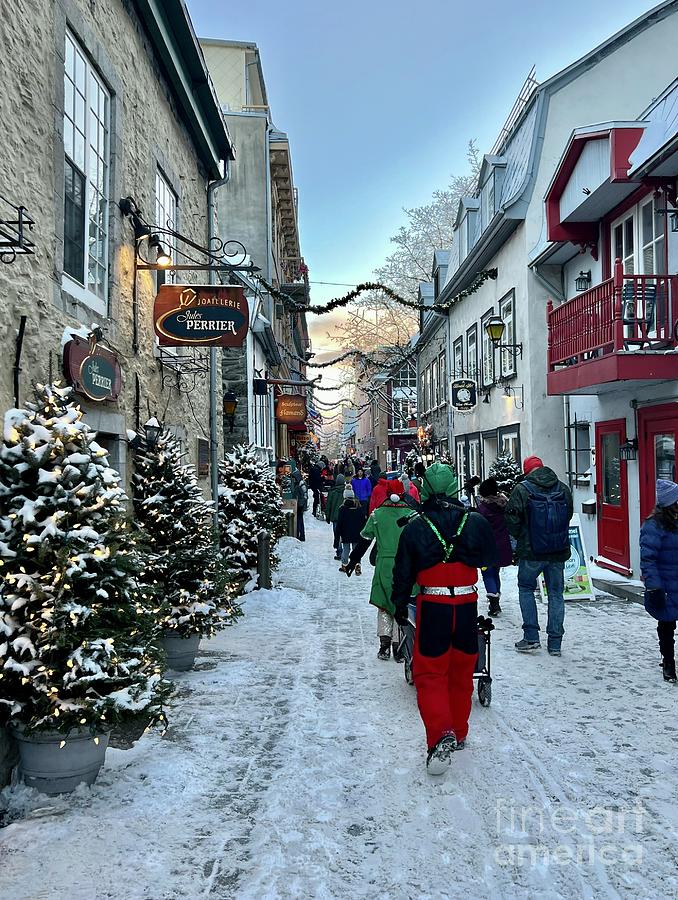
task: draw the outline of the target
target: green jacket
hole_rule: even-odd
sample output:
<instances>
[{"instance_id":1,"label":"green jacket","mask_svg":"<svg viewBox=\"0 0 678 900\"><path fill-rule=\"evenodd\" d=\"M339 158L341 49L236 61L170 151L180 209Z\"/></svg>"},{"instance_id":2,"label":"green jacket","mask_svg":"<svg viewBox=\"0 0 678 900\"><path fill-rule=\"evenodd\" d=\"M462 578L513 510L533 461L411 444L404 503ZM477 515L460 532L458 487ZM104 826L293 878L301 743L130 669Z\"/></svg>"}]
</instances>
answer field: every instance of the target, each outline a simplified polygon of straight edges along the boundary
<instances>
[{"instance_id":1,"label":"green jacket","mask_svg":"<svg viewBox=\"0 0 678 900\"><path fill-rule=\"evenodd\" d=\"M416 512L404 501L393 502L388 499L373 511L361 533L366 540L376 540L377 555L369 602L392 615L396 611L391 598L393 589L393 570L400 537L404 526L397 524L399 520L413 516Z\"/></svg>"},{"instance_id":2,"label":"green jacket","mask_svg":"<svg viewBox=\"0 0 678 900\"><path fill-rule=\"evenodd\" d=\"M339 511L343 503L343 496L345 488L345 484L336 484L329 490L326 502L325 513L326 522L336 523L338 521Z\"/></svg>"},{"instance_id":3,"label":"green jacket","mask_svg":"<svg viewBox=\"0 0 678 900\"><path fill-rule=\"evenodd\" d=\"M520 559L560 562L565 562L570 557L571 551L569 545L563 551L546 555L538 555L533 552L530 542L528 519L528 507L529 493L522 483L518 483L511 493L508 504L505 509L505 520L509 532L517 541L515 556ZM534 470L524 479L536 485L546 492L559 483L565 495L569 506L569 518L573 515L573 503L571 491L567 485L559 481L554 471L544 466Z\"/></svg>"}]
</instances>

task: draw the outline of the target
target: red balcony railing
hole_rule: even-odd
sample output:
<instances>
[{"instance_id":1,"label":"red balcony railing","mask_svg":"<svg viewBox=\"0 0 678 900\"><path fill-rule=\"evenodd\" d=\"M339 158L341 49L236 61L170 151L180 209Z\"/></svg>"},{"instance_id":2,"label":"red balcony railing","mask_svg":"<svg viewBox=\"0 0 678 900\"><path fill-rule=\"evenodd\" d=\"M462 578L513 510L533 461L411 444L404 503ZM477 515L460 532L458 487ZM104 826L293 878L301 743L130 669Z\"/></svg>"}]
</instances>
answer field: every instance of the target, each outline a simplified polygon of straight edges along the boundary
<instances>
[{"instance_id":1,"label":"red balcony railing","mask_svg":"<svg viewBox=\"0 0 678 900\"><path fill-rule=\"evenodd\" d=\"M550 373L560 367L575 364L625 350L669 349L678 346L678 276L653 275L647 276L624 275L621 260L616 260L613 277L555 307L550 299L547 308L548 332L548 363Z\"/></svg>"}]
</instances>

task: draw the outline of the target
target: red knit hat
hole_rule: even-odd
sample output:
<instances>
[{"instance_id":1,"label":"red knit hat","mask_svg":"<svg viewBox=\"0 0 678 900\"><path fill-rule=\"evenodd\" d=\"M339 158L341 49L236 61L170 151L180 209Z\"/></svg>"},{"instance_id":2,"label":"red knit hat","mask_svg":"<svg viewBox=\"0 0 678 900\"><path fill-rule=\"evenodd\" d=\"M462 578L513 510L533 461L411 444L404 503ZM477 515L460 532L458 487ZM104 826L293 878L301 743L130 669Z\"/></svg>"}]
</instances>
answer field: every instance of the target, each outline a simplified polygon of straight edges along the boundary
<instances>
[{"instance_id":1,"label":"red knit hat","mask_svg":"<svg viewBox=\"0 0 678 900\"><path fill-rule=\"evenodd\" d=\"M529 456L524 460L523 465L523 471L525 475L538 468L543 467L544 464L540 458L536 456Z\"/></svg>"},{"instance_id":2,"label":"red knit hat","mask_svg":"<svg viewBox=\"0 0 678 900\"><path fill-rule=\"evenodd\" d=\"M405 491L404 485L402 481L395 479L387 481L389 492L389 496L394 494L400 496L404 495Z\"/></svg>"}]
</instances>

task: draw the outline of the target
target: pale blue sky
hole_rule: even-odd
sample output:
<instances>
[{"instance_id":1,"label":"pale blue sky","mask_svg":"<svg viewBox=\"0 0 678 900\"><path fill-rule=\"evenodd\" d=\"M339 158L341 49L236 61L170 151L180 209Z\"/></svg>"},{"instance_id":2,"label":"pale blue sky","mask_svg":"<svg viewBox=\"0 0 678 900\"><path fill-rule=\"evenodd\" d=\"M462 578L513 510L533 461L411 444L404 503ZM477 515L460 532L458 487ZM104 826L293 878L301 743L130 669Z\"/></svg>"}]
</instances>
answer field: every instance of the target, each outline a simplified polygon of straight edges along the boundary
<instances>
[{"instance_id":1,"label":"pale blue sky","mask_svg":"<svg viewBox=\"0 0 678 900\"><path fill-rule=\"evenodd\" d=\"M389 239L402 221L401 207L424 204L434 189L446 186L449 174L464 171L466 141L475 136L482 152L488 152L533 62L540 82L655 5L647 0L571 0L567 3L530 0L418 0L342 0L341 4L313 0L250 0L246 3L187 0L199 36L257 42L260 49L274 123L291 139L295 180L299 189L302 248L313 281L355 282L366 279L389 251ZM311 293L316 302L344 291L315 285Z\"/></svg>"}]
</instances>

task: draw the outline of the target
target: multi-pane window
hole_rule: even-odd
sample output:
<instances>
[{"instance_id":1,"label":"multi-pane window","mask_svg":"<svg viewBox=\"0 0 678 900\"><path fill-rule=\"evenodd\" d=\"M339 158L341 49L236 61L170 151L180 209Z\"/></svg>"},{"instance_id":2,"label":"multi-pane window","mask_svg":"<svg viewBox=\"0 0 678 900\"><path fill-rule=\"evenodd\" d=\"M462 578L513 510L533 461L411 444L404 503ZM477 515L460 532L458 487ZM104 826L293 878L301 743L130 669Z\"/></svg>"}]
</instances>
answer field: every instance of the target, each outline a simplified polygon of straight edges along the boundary
<instances>
[{"instance_id":1,"label":"multi-pane window","mask_svg":"<svg viewBox=\"0 0 678 900\"><path fill-rule=\"evenodd\" d=\"M623 263L624 272L630 275L635 273L635 237L634 216L633 213L614 227L613 239L615 258L621 259Z\"/></svg>"},{"instance_id":2,"label":"multi-pane window","mask_svg":"<svg viewBox=\"0 0 678 900\"><path fill-rule=\"evenodd\" d=\"M267 393L263 395L254 395L254 418L255 444L262 448L267 448L271 447L270 410L270 395Z\"/></svg>"},{"instance_id":3,"label":"multi-pane window","mask_svg":"<svg viewBox=\"0 0 678 900\"><path fill-rule=\"evenodd\" d=\"M642 273L645 275L666 273L665 241L665 220L663 215L657 211L660 207L658 201L653 198L641 206L640 225L640 239L642 259Z\"/></svg>"},{"instance_id":4,"label":"multi-pane window","mask_svg":"<svg viewBox=\"0 0 678 900\"><path fill-rule=\"evenodd\" d=\"M462 486L466 480L466 466L465 443L462 441L457 441L455 450L456 456L456 463L458 482Z\"/></svg>"},{"instance_id":5,"label":"multi-pane window","mask_svg":"<svg viewBox=\"0 0 678 900\"><path fill-rule=\"evenodd\" d=\"M507 345L512 345L516 343L515 336L515 301L514 292L512 291L500 301L499 308L499 314L505 326L504 332L501 343ZM500 371L502 377L510 377L516 374L516 351L513 349L503 349L499 351L500 357Z\"/></svg>"},{"instance_id":6,"label":"multi-pane window","mask_svg":"<svg viewBox=\"0 0 678 900\"><path fill-rule=\"evenodd\" d=\"M481 229L485 229L493 217L495 212L495 184L494 173L491 173L484 185L481 192Z\"/></svg>"},{"instance_id":7,"label":"multi-pane window","mask_svg":"<svg viewBox=\"0 0 678 900\"><path fill-rule=\"evenodd\" d=\"M492 385L494 381L494 347L485 327L486 323L493 314L494 310L490 309L485 315L481 323L482 357L482 383L485 388Z\"/></svg>"},{"instance_id":8,"label":"multi-pane window","mask_svg":"<svg viewBox=\"0 0 678 900\"><path fill-rule=\"evenodd\" d=\"M466 214L461 222L457 235L460 243L459 259L462 261L466 258L468 251L468 217Z\"/></svg>"},{"instance_id":9,"label":"multi-pane window","mask_svg":"<svg viewBox=\"0 0 678 900\"><path fill-rule=\"evenodd\" d=\"M64 273L83 289L80 297L103 313L107 311L108 223L109 184L109 141L110 95L74 38L67 32L65 48L64 93L64 142L65 164L64 219Z\"/></svg>"},{"instance_id":10,"label":"multi-pane window","mask_svg":"<svg viewBox=\"0 0 678 900\"><path fill-rule=\"evenodd\" d=\"M155 219L157 226L165 229L176 230L177 224L177 196L168 181L160 170L156 170L156 185L155 196L156 200ZM176 263L176 238L160 233L160 239L163 245L168 251L172 258ZM174 281L175 273L169 271L165 273L167 281Z\"/></svg>"},{"instance_id":11,"label":"multi-pane window","mask_svg":"<svg viewBox=\"0 0 678 900\"><path fill-rule=\"evenodd\" d=\"M463 338L461 337L455 341L453 346L454 364L453 377L456 379L463 377L464 372L463 369Z\"/></svg>"},{"instance_id":12,"label":"multi-pane window","mask_svg":"<svg viewBox=\"0 0 678 900\"><path fill-rule=\"evenodd\" d=\"M431 372L431 407L434 408L438 406L439 402L439 382L438 377L439 375L437 358L430 366Z\"/></svg>"},{"instance_id":13,"label":"multi-pane window","mask_svg":"<svg viewBox=\"0 0 678 900\"><path fill-rule=\"evenodd\" d=\"M446 377L446 355L444 351L440 355L438 360L439 374L439 403L447 403Z\"/></svg>"},{"instance_id":14,"label":"multi-pane window","mask_svg":"<svg viewBox=\"0 0 678 900\"><path fill-rule=\"evenodd\" d=\"M411 401L406 398L395 398L391 401L392 415L392 429L396 431L407 429L411 411Z\"/></svg>"},{"instance_id":15,"label":"multi-pane window","mask_svg":"<svg viewBox=\"0 0 678 900\"><path fill-rule=\"evenodd\" d=\"M393 388L412 388L416 387L416 367L410 362L408 362L399 368L393 376Z\"/></svg>"},{"instance_id":16,"label":"multi-pane window","mask_svg":"<svg viewBox=\"0 0 678 900\"><path fill-rule=\"evenodd\" d=\"M477 377L478 373L478 358L477 335L477 327L475 324L467 333L467 374L469 379L473 379Z\"/></svg>"}]
</instances>

